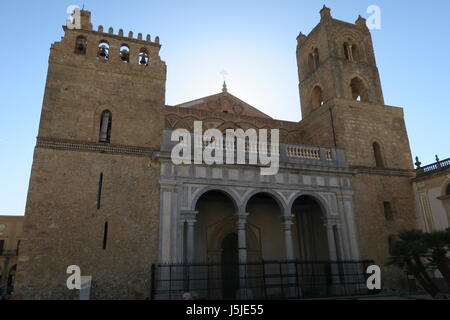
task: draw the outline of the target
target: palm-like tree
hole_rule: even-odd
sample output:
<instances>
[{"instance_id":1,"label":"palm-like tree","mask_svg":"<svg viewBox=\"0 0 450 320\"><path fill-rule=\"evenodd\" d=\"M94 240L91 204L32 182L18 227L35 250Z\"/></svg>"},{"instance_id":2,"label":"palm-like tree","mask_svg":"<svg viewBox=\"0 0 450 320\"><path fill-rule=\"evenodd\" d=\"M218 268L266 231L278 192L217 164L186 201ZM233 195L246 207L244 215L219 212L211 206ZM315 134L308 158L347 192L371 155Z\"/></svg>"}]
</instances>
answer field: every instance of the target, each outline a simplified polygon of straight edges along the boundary
<instances>
[{"instance_id":1,"label":"palm-like tree","mask_svg":"<svg viewBox=\"0 0 450 320\"><path fill-rule=\"evenodd\" d=\"M427 268L424 264L423 257L427 256L428 250L424 238L424 232L417 230L413 230L409 231L403 231L399 233L398 240L393 243L391 254L388 264L397 266L404 270L408 273L414 275L417 280L421 285L433 298L437 296L439 292L439 290L427 272Z\"/></svg>"},{"instance_id":2,"label":"palm-like tree","mask_svg":"<svg viewBox=\"0 0 450 320\"><path fill-rule=\"evenodd\" d=\"M445 231L436 231L431 233L427 233L423 234L423 239L424 243L428 250L427 258L432 268L437 268L440 272L450 289L450 260L448 255L450 248L450 228Z\"/></svg>"}]
</instances>

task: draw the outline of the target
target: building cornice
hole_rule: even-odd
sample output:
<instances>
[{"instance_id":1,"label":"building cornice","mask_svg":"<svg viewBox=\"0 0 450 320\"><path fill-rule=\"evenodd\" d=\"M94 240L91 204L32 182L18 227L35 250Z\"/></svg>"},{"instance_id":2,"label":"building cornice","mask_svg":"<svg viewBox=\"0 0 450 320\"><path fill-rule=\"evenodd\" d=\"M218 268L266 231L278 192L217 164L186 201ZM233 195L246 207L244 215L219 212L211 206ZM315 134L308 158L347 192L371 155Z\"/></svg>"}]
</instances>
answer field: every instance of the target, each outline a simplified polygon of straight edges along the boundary
<instances>
[{"instance_id":1,"label":"building cornice","mask_svg":"<svg viewBox=\"0 0 450 320\"><path fill-rule=\"evenodd\" d=\"M114 145L110 144L94 143L70 140L39 137L37 139L36 149L37 148L59 150L68 151L83 152L87 152L107 154L123 155L154 158L157 151L157 149L132 146Z\"/></svg>"}]
</instances>

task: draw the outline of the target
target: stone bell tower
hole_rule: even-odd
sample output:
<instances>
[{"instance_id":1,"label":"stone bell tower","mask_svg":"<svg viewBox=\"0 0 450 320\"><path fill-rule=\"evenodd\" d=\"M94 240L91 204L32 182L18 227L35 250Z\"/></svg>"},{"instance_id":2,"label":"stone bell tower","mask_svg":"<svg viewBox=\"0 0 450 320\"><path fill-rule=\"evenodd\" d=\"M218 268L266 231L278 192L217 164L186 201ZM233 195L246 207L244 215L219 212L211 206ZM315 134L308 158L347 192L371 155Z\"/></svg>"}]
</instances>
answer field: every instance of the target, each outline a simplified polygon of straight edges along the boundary
<instances>
[{"instance_id":1,"label":"stone bell tower","mask_svg":"<svg viewBox=\"0 0 450 320\"><path fill-rule=\"evenodd\" d=\"M365 19L359 17L355 24L346 23L332 18L330 9L325 7L321 11L321 21L308 36L302 34L298 35L297 59L300 83L300 93L303 119L307 117L315 109L319 107L328 100L335 98L347 99L351 100L357 97L362 101L369 101L376 104L384 104L384 100L370 32L366 25Z\"/></svg>"},{"instance_id":2,"label":"stone bell tower","mask_svg":"<svg viewBox=\"0 0 450 320\"><path fill-rule=\"evenodd\" d=\"M413 175L412 158L404 118L403 109L385 105L370 32L366 25L366 20L359 16L354 24L332 18L330 9L325 7L321 11L321 22L307 35L299 34L298 39L297 55L302 117L300 124L305 143L318 146L337 147L345 150L347 161L355 171L352 182L359 229L360 241L364 258L375 259L377 263L384 264L389 253L389 241L399 230L416 228L413 192L410 180Z\"/></svg>"},{"instance_id":3,"label":"stone bell tower","mask_svg":"<svg viewBox=\"0 0 450 320\"><path fill-rule=\"evenodd\" d=\"M62 39L51 46L46 86L28 193L24 230L26 240L22 244L16 280L16 294L18 298L33 299L75 299L78 292L68 290L66 283L68 265L79 265L83 276L93 276L91 297L95 299L144 299L150 294L151 266L157 259L159 220L159 164L154 159L155 152L160 149L165 99L166 66L159 56L161 46L158 37L126 34L122 29L115 34L113 28L93 30L90 11L76 10L73 21L67 21Z\"/></svg>"}]
</instances>

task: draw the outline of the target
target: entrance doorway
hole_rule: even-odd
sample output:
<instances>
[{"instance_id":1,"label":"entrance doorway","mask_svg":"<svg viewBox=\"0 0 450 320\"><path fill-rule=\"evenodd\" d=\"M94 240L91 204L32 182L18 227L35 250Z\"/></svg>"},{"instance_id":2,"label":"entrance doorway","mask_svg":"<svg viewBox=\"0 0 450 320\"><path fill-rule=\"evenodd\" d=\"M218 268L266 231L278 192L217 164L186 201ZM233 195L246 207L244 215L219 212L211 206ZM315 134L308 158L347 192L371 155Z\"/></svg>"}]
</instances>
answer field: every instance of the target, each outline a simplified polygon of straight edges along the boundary
<instances>
[{"instance_id":1,"label":"entrance doorway","mask_svg":"<svg viewBox=\"0 0 450 320\"><path fill-rule=\"evenodd\" d=\"M221 265L222 263L222 289L223 299L227 299L231 300L236 299L236 294L239 287L239 258L238 237L236 233L232 233L227 236L224 239L221 246L222 250Z\"/></svg>"}]
</instances>

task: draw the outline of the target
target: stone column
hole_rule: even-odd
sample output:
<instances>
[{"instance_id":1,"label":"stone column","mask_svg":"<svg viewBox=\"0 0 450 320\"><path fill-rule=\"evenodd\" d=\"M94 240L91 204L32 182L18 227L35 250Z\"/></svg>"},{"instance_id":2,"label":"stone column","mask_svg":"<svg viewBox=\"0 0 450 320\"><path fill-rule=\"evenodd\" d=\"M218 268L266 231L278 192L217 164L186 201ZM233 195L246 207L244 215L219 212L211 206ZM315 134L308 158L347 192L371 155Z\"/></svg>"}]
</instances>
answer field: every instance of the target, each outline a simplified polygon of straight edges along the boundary
<instances>
[{"instance_id":1,"label":"stone column","mask_svg":"<svg viewBox=\"0 0 450 320\"><path fill-rule=\"evenodd\" d=\"M193 220L190 220L186 221L187 225L187 257L188 263L193 263L195 259L195 231L195 223L198 221L191 219Z\"/></svg>"},{"instance_id":2,"label":"stone column","mask_svg":"<svg viewBox=\"0 0 450 320\"><path fill-rule=\"evenodd\" d=\"M247 251L246 230L247 220L249 213L236 213L237 223L238 239L239 261L239 276L240 288L238 294L238 298L244 300L251 299L252 297L251 291L247 289Z\"/></svg>"},{"instance_id":3,"label":"stone column","mask_svg":"<svg viewBox=\"0 0 450 320\"><path fill-rule=\"evenodd\" d=\"M246 228L248 213L240 213L236 215L237 219L238 242L239 252L239 263L243 264L247 263L247 249L246 232Z\"/></svg>"},{"instance_id":4,"label":"stone column","mask_svg":"<svg viewBox=\"0 0 450 320\"><path fill-rule=\"evenodd\" d=\"M338 247L337 245L337 249L339 252L340 260L346 260L347 258L344 235L343 234L343 229L341 224L337 222L336 227L336 235L338 239L339 243Z\"/></svg>"},{"instance_id":5,"label":"stone column","mask_svg":"<svg viewBox=\"0 0 450 320\"><path fill-rule=\"evenodd\" d=\"M336 262L338 261L336 241L335 240L334 228L335 224L333 221L327 221L325 226L327 229L327 234L329 253L330 260L334 263L330 265L331 279L331 287L328 289L335 294L338 294L338 287L336 286L339 282L339 266Z\"/></svg>"},{"instance_id":6,"label":"stone column","mask_svg":"<svg viewBox=\"0 0 450 320\"><path fill-rule=\"evenodd\" d=\"M325 226L327 230L327 237L328 243L329 257L331 261L337 261L337 255L335 239L334 234L334 229L333 231L334 224L331 223L327 221L327 222L325 225Z\"/></svg>"},{"instance_id":7,"label":"stone column","mask_svg":"<svg viewBox=\"0 0 450 320\"><path fill-rule=\"evenodd\" d=\"M187 263L193 263L195 260L195 225L197 221L196 218L199 212L195 211L191 211L193 212L184 212L183 215L182 219L186 222L187 226L186 231L186 257Z\"/></svg>"},{"instance_id":8,"label":"stone column","mask_svg":"<svg viewBox=\"0 0 450 320\"><path fill-rule=\"evenodd\" d=\"M288 287L285 293L287 297L297 297L301 296L301 293L297 291L299 287L299 284L297 284L296 263L294 262L295 258L294 253L292 232L292 228L294 216L290 215L283 216L282 226L284 234L286 251L286 259L288 262L286 266L287 267Z\"/></svg>"},{"instance_id":9,"label":"stone column","mask_svg":"<svg viewBox=\"0 0 450 320\"><path fill-rule=\"evenodd\" d=\"M282 226L284 234L286 251L286 260L291 261L295 260L293 244L292 232L292 228L294 216L290 215L291 216L283 216Z\"/></svg>"},{"instance_id":10,"label":"stone column","mask_svg":"<svg viewBox=\"0 0 450 320\"><path fill-rule=\"evenodd\" d=\"M350 61L354 61L353 52L352 47L354 46L350 45L348 47L348 53L350 60Z\"/></svg>"},{"instance_id":11,"label":"stone column","mask_svg":"<svg viewBox=\"0 0 450 320\"><path fill-rule=\"evenodd\" d=\"M196 218L199 212L195 211L189 211L187 212L183 212L181 216L182 221L186 224L186 235L185 237L186 241L186 245L185 247L186 253L185 257L186 259L185 263L190 264L195 263L195 225L197 221ZM184 273L185 280L183 290L187 292L191 292L196 287L196 283L191 279L195 278L195 269L193 266L189 266L184 269Z\"/></svg>"},{"instance_id":12,"label":"stone column","mask_svg":"<svg viewBox=\"0 0 450 320\"><path fill-rule=\"evenodd\" d=\"M343 197L338 195L336 198L338 205L339 217L340 223L338 231L339 232L339 236L341 240L341 244L344 255L341 257L345 260L352 260L351 244L349 227L348 222L346 215L345 206Z\"/></svg>"},{"instance_id":13,"label":"stone column","mask_svg":"<svg viewBox=\"0 0 450 320\"><path fill-rule=\"evenodd\" d=\"M355 218L355 214L352 197L348 197L344 199L344 220L347 224L348 228L348 237L350 240L349 247L350 245L350 254L351 260L360 260L361 256L360 253L358 240L357 233L357 227Z\"/></svg>"}]
</instances>

